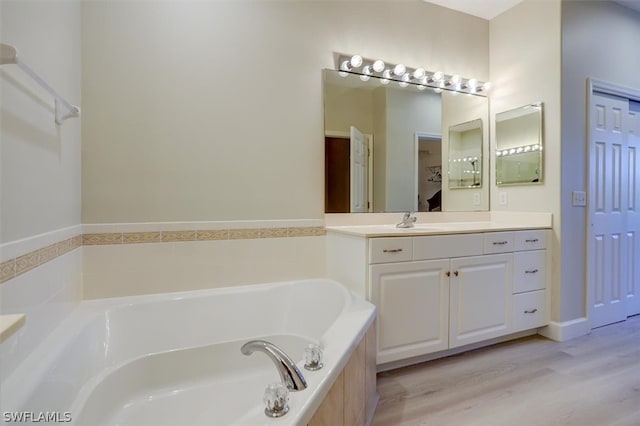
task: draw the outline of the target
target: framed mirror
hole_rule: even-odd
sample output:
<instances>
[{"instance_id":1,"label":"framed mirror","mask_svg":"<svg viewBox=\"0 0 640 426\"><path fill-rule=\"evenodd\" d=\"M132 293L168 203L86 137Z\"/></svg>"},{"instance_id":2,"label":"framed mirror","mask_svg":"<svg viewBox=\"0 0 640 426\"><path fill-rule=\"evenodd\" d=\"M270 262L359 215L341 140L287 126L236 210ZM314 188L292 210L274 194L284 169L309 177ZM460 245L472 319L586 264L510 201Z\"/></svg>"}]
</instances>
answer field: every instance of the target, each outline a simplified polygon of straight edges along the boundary
<instances>
[{"instance_id":1,"label":"framed mirror","mask_svg":"<svg viewBox=\"0 0 640 426\"><path fill-rule=\"evenodd\" d=\"M482 119L478 119L463 123L449 127L449 154L448 159L449 163L448 184L450 189L473 188L477 188L482 187L482 154L483 138Z\"/></svg>"},{"instance_id":2,"label":"framed mirror","mask_svg":"<svg viewBox=\"0 0 640 426\"><path fill-rule=\"evenodd\" d=\"M449 162L449 129L456 124L479 121L482 140L487 141L488 99L483 96L464 94L409 84L404 87L393 81L386 83L375 77L362 80L358 74L343 73L333 70L323 70L325 158L325 213L361 212L438 211L459 211L488 210L488 185L472 185L469 191L450 191L447 181ZM476 165L481 183L488 175L488 169L479 161ZM482 153L479 158L487 158L488 152L487 144L480 142Z\"/></svg>"},{"instance_id":3,"label":"framed mirror","mask_svg":"<svg viewBox=\"0 0 640 426\"><path fill-rule=\"evenodd\" d=\"M496 172L496 182L497 186L512 185L539 184L543 182L543 107L542 102L538 102L496 114L496 150L495 154Z\"/></svg>"}]
</instances>

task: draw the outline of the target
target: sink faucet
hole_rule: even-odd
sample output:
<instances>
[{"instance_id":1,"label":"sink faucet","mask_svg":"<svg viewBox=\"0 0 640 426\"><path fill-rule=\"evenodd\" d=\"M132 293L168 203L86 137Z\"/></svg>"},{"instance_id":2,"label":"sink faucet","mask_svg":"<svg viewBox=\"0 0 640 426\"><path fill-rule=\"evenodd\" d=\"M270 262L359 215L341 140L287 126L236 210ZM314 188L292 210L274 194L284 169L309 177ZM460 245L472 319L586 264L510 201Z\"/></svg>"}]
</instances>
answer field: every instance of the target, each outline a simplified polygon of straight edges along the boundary
<instances>
[{"instance_id":1,"label":"sink faucet","mask_svg":"<svg viewBox=\"0 0 640 426\"><path fill-rule=\"evenodd\" d=\"M405 212L402 221L395 226L398 228L409 228L413 227L415 222L416 222L417 218L412 215L416 212Z\"/></svg>"},{"instance_id":2,"label":"sink faucet","mask_svg":"<svg viewBox=\"0 0 640 426\"><path fill-rule=\"evenodd\" d=\"M275 345L269 342L261 340L253 340L244 344L241 348L241 352L245 355L250 355L256 351L263 352L269 357L276 367L282 382L290 391L300 391L306 389L307 385L305 379L293 360L283 351Z\"/></svg>"}]
</instances>

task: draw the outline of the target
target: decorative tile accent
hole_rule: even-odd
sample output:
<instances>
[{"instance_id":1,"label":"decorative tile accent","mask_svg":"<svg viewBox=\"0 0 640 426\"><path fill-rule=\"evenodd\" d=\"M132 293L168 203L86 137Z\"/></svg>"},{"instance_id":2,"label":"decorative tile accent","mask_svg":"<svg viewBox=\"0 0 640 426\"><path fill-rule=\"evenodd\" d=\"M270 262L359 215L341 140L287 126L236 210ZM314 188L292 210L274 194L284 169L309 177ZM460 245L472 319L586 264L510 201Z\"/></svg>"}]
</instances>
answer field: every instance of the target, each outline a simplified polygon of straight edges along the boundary
<instances>
[{"instance_id":1,"label":"decorative tile accent","mask_svg":"<svg viewBox=\"0 0 640 426\"><path fill-rule=\"evenodd\" d=\"M15 259L10 259L10 260L0 263L0 283L3 283L15 277Z\"/></svg>"},{"instance_id":2,"label":"decorative tile accent","mask_svg":"<svg viewBox=\"0 0 640 426\"><path fill-rule=\"evenodd\" d=\"M323 227L302 227L300 228L289 228L288 236L291 237L314 236L321 236L326 234L326 229Z\"/></svg>"},{"instance_id":3,"label":"decorative tile accent","mask_svg":"<svg viewBox=\"0 0 640 426\"><path fill-rule=\"evenodd\" d=\"M314 236L322 236L326 234L325 227L295 227L287 228L274 228L218 229L205 230L137 232L89 233L75 236L33 251L19 257L0 262L0 284L10 280L15 277L84 245L98 245L131 244L159 242L206 241L216 240L239 239L276 238Z\"/></svg>"},{"instance_id":4,"label":"decorative tile accent","mask_svg":"<svg viewBox=\"0 0 640 426\"><path fill-rule=\"evenodd\" d=\"M144 243L161 242L162 240L160 232L128 232L123 234L123 244Z\"/></svg>"},{"instance_id":5,"label":"decorative tile accent","mask_svg":"<svg viewBox=\"0 0 640 426\"><path fill-rule=\"evenodd\" d=\"M280 238L287 237L288 235L288 228L262 228L264 229L260 229L260 238Z\"/></svg>"},{"instance_id":6,"label":"decorative tile accent","mask_svg":"<svg viewBox=\"0 0 640 426\"><path fill-rule=\"evenodd\" d=\"M37 250L26 254L15 259L16 264L15 271L16 276L20 275L34 268L39 265L39 251Z\"/></svg>"},{"instance_id":7,"label":"decorative tile accent","mask_svg":"<svg viewBox=\"0 0 640 426\"><path fill-rule=\"evenodd\" d=\"M122 244L122 233L98 233L96 234L83 234L83 245L93 245L116 244Z\"/></svg>"},{"instance_id":8,"label":"decorative tile accent","mask_svg":"<svg viewBox=\"0 0 640 426\"><path fill-rule=\"evenodd\" d=\"M83 243L83 236L81 235L76 235L70 239L71 241L71 248L72 250L76 248L81 247Z\"/></svg>"},{"instance_id":9,"label":"decorative tile accent","mask_svg":"<svg viewBox=\"0 0 640 426\"><path fill-rule=\"evenodd\" d=\"M229 239L229 230L197 230L196 233L197 240L224 240Z\"/></svg>"},{"instance_id":10,"label":"decorative tile accent","mask_svg":"<svg viewBox=\"0 0 640 426\"><path fill-rule=\"evenodd\" d=\"M162 242L170 242L191 241L196 241L196 231L163 231L161 234L161 238Z\"/></svg>"},{"instance_id":11,"label":"decorative tile accent","mask_svg":"<svg viewBox=\"0 0 640 426\"><path fill-rule=\"evenodd\" d=\"M57 257L58 255L58 243L57 243L50 245L38 250L39 256L39 264L42 264L47 262Z\"/></svg>"},{"instance_id":12,"label":"decorative tile accent","mask_svg":"<svg viewBox=\"0 0 640 426\"><path fill-rule=\"evenodd\" d=\"M260 229L230 229L229 232L229 239L256 239L260 237Z\"/></svg>"}]
</instances>

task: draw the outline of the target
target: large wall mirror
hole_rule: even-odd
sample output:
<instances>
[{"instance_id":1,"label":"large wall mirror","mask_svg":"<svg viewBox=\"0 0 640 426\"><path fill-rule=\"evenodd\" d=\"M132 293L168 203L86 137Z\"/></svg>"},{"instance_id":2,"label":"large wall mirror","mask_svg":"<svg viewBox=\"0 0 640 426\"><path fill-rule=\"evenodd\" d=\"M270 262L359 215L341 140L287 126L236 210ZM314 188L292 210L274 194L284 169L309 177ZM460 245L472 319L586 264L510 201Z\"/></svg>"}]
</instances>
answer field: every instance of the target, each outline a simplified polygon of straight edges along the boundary
<instances>
[{"instance_id":1,"label":"large wall mirror","mask_svg":"<svg viewBox=\"0 0 640 426\"><path fill-rule=\"evenodd\" d=\"M411 84L403 87L392 80L386 84L374 76L364 80L359 75L324 69L325 192L325 212L330 213L359 212L437 211L461 211L488 210L489 204L488 185L482 185L488 177L488 167L484 159L488 158L488 99L482 96L436 90ZM471 180L460 185L461 178L456 177L457 185L450 182L455 171L451 167L453 154L458 158L478 158L470 167L474 174L466 173ZM454 148L450 148L449 139L455 139Z\"/></svg>"},{"instance_id":2,"label":"large wall mirror","mask_svg":"<svg viewBox=\"0 0 640 426\"><path fill-rule=\"evenodd\" d=\"M542 171L543 161L543 109L541 101L496 114L496 154L495 158L496 170L496 182L497 186L509 185L540 184L543 179Z\"/></svg>"}]
</instances>

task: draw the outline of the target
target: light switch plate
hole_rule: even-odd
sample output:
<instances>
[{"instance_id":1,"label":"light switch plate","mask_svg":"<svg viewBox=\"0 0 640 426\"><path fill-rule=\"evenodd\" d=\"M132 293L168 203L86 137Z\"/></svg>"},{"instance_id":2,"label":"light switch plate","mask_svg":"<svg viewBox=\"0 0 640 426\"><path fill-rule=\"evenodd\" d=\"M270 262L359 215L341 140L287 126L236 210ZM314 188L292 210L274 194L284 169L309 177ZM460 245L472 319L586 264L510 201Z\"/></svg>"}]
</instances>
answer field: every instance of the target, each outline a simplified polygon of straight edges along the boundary
<instances>
[{"instance_id":1,"label":"light switch plate","mask_svg":"<svg viewBox=\"0 0 640 426\"><path fill-rule=\"evenodd\" d=\"M499 204L502 205L507 205L508 201L507 196L507 192L499 192Z\"/></svg>"},{"instance_id":2,"label":"light switch plate","mask_svg":"<svg viewBox=\"0 0 640 426\"><path fill-rule=\"evenodd\" d=\"M473 194L473 205L478 206L481 204L481 197L480 193L476 192L474 193Z\"/></svg>"},{"instance_id":3,"label":"light switch plate","mask_svg":"<svg viewBox=\"0 0 640 426\"><path fill-rule=\"evenodd\" d=\"M584 191L573 191L572 194L572 205L575 206L585 206L587 205L586 198L586 192Z\"/></svg>"}]
</instances>

